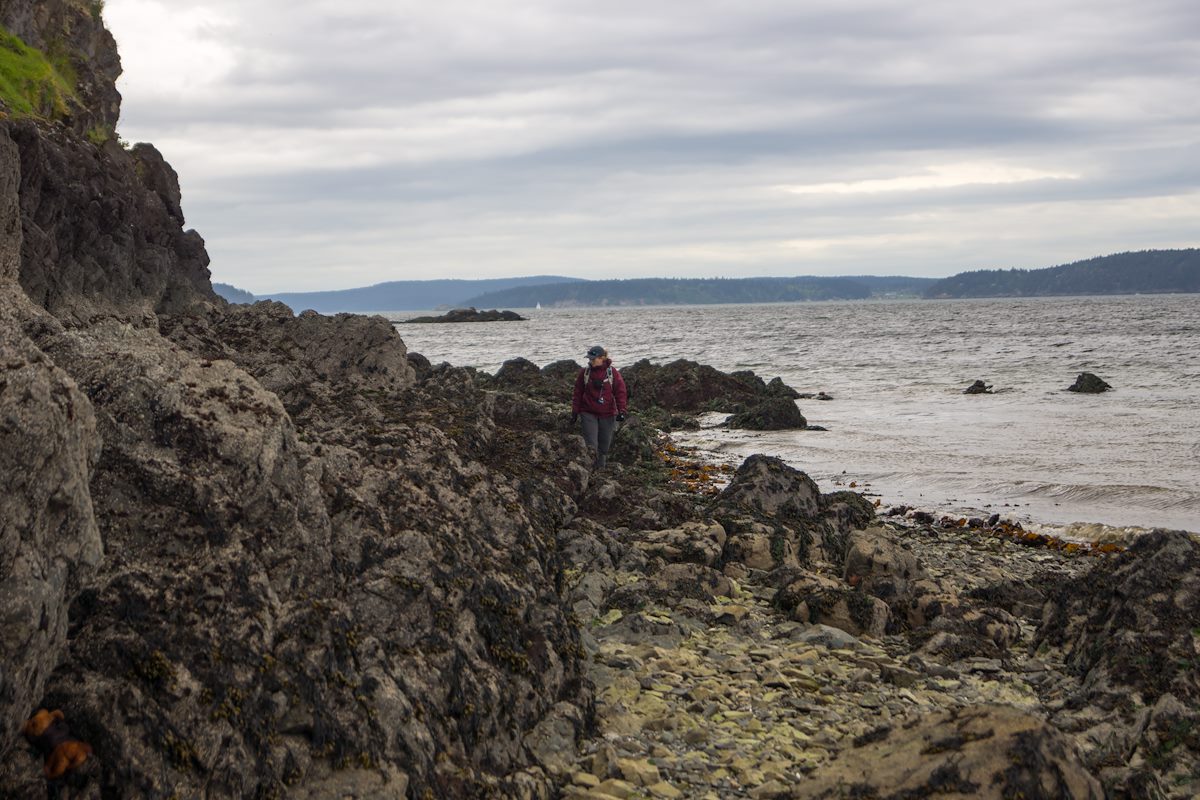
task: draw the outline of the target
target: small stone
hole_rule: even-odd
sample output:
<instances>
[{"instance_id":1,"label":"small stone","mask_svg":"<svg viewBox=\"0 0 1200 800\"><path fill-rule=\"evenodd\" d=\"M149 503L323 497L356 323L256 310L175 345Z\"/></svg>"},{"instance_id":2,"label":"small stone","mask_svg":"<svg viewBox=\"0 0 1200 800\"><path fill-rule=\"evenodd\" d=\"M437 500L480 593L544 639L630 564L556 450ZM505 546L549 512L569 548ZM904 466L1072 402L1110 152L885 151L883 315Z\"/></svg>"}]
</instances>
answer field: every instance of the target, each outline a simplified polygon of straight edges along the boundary
<instances>
[{"instance_id":1,"label":"small stone","mask_svg":"<svg viewBox=\"0 0 1200 800\"><path fill-rule=\"evenodd\" d=\"M660 782L661 778L657 767L647 760L621 759L617 763L618 769L626 781L639 786L647 787Z\"/></svg>"},{"instance_id":2,"label":"small stone","mask_svg":"<svg viewBox=\"0 0 1200 800\"><path fill-rule=\"evenodd\" d=\"M777 780L772 779L749 791L750 796L756 800L775 800L778 798L786 798L790 796L790 791L786 785Z\"/></svg>"},{"instance_id":3,"label":"small stone","mask_svg":"<svg viewBox=\"0 0 1200 800\"><path fill-rule=\"evenodd\" d=\"M632 784L622 780L610 779L602 782L593 790L599 793L620 800L631 797L636 791L636 787Z\"/></svg>"},{"instance_id":4,"label":"small stone","mask_svg":"<svg viewBox=\"0 0 1200 800\"><path fill-rule=\"evenodd\" d=\"M647 790L651 796L659 798L665 798L669 800L673 800L684 797L683 793L665 781L661 781L651 786L647 787Z\"/></svg>"},{"instance_id":5,"label":"small stone","mask_svg":"<svg viewBox=\"0 0 1200 800\"><path fill-rule=\"evenodd\" d=\"M586 788L594 788L600 785L601 781L595 776L586 772L577 772L572 775L572 783Z\"/></svg>"}]
</instances>

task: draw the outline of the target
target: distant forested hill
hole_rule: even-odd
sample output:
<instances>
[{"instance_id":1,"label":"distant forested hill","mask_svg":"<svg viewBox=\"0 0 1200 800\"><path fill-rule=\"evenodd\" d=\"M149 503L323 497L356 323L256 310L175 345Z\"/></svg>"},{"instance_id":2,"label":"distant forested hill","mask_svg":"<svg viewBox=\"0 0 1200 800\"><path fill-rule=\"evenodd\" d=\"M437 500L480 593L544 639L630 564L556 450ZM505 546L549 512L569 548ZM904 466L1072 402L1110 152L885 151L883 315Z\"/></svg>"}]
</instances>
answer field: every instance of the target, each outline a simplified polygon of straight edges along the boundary
<instances>
[{"instance_id":1,"label":"distant forested hill","mask_svg":"<svg viewBox=\"0 0 1200 800\"><path fill-rule=\"evenodd\" d=\"M866 286L874 297L920 297L933 284L939 279L904 276L876 276L864 275L862 276L838 276L843 278Z\"/></svg>"},{"instance_id":2,"label":"distant forested hill","mask_svg":"<svg viewBox=\"0 0 1200 800\"><path fill-rule=\"evenodd\" d=\"M966 272L938 281L925 290L924 297L933 298L996 297L1054 295L1115 294L1200 292L1200 248L1177 250L1150 250L1109 255L1049 268L1032 270L985 270Z\"/></svg>"},{"instance_id":3,"label":"distant forested hill","mask_svg":"<svg viewBox=\"0 0 1200 800\"><path fill-rule=\"evenodd\" d=\"M863 299L871 296L871 290L861 283L842 278L794 277L784 278L697 279L663 279L659 278L593 281L529 286L482 294L467 300L468 304L483 308L551 306L651 305L780 302L840 299Z\"/></svg>"},{"instance_id":4,"label":"distant forested hill","mask_svg":"<svg viewBox=\"0 0 1200 800\"><path fill-rule=\"evenodd\" d=\"M476 280L453 280L393 281L360 288L319 292L287 292L257 295L257 299L272 299L285 303L297 312L310 308L322 313L434 309L443 306L462 306L470 303L469 298L477 294L527 285L570 282L578 279L558 276L528 277Z\"/></svg>"},{"instance_id":5,"label":"distant forested hill","mask_svg":"<svg viewBox=\"0 0 1200 800\"><path fill-rule=\"evenodd\" d=\"M212 285L214 292L230 303L245 304L254 303L256 300L255 296L251 293L228 284L213 282Z\"/></svg>"}]
</instances>

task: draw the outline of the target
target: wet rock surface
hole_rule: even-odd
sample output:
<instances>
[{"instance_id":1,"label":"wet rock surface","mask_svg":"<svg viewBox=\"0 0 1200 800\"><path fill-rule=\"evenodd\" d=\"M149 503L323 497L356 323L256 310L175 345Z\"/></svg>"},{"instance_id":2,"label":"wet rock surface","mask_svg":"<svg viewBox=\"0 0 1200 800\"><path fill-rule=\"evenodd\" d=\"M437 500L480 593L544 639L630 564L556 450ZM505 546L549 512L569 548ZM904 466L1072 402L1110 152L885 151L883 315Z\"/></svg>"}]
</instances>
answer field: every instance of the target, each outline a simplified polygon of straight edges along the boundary
<instances>
[{"instance_id":1,"label":"wet rock surface","mask_svg":"<svg viewBox=\"0 0 1200 800\"><path fill-rule=\"evenodd\" d=\"M629 390L631 401L643 410L658 408L670 414L692 414L703 411L722 411L728 413L740 413L760 405L770 398L794 399L800 395L777 378L768 383L750 371L725 373L697 362L682 359L663 365L656 365L647 360L642 360L621 369Z\"/></svg>"},{"instance_id":2,"label":"wet rock surface","mask_svg":"<svg viewBox=\"0 0 1200 800\"><path fill-rule=\"evenodd\" d=\"M1079 393L1102 393L1112 388L1107 382L1092 373L1084 372L1079 375L1071 386L1067 388L1067 391Z\"/></svg>"},{"instance_id":3,"label":"wet rock surface","mask_svg":"<svg viewBox=\"0 0 1200 800\"><path fill-rule=\"evenodd\" d=\"M775 430L802 429L807 426L807 421L794 401L785 397L773 397L744 412L731 416L725 423L731 428L751 430Z\"/></svg>"}]
</instances>

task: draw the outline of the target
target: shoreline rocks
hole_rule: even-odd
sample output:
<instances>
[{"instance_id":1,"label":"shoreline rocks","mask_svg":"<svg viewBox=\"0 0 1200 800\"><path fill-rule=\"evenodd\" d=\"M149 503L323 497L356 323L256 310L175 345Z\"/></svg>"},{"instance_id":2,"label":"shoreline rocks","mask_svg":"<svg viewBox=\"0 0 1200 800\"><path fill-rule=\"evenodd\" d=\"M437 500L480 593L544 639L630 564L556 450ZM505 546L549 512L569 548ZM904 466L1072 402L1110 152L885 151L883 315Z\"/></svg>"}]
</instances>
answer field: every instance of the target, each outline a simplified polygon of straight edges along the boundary
<instances>
[{"instance_id":1,"label":"shoreline rocks","mask_svg":"<svg viewBox=\"0 0 1200 800\"><path fill-rule=\"evenodd\" d=\"M64 128L0 121L0 420L0 651L0 795L19 796L371 797L806 797L890 791L1099 796L1096 777L1112 795L1188 798L1199 794L1197 545L1161 532L1125 552L1043 547L1013 526L877 518L869 500L851 491L823 494L807 475L770 456L752 455L731 475L686 460L658 431L709 410L737 414L798 399L782 382L685 361L624 369L637 415L620 431L611 466L597 472L564 410L576 364L508 361L496 376L421 359L382 318L297 314L277 303L234 308L212 296L201 237L185 230L176 177L151 147L93 146ZM38 707L61 708L96 756L62 786L47 787L39 758L17 738L20 720Z\"/></svg>"},{"instance_id":2,"label":"shoreline rocks","mask_svg":"<svg viewBox=\"0 0 1200 800\"><path fill-rule=\"evenodd\" d=\"M748 410L729 417L725 424L730 428L761 431L803 429L807 427L807 421L794 401L786 397L773 397Z\"/></svg>"}]
</instances>

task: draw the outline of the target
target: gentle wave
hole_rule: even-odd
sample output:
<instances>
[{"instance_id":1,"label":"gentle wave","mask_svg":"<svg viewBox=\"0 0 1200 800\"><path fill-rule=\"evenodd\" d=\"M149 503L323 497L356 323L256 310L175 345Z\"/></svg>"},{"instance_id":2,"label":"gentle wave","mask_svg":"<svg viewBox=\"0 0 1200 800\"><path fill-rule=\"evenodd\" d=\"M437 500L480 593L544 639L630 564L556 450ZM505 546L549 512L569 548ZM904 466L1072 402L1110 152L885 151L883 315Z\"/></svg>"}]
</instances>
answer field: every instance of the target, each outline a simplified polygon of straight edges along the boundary
<instances>
[{"instance_id":1,"label":"gentle wave","mask_svg":"<svg viewBox=\"0 0 1200 800\"><path fill-rule=\"evenodd\" d=\"M1153 296L1102 298L1051 298L923 302L879 301L777 305L545 310L524 312L529 322L401 327L408 347L432 359L494 371L507 359L521 355L539 364L575 357L598 341L609 349L620 368L644 357L660 363L685 358L728 370L751 368L766 379L778 376L802 392L827 391L837 399L831 403L799 402L804 415L828 433L701 431L687 436L731 460L757 451L777 455L834 487L838 480L868 482L888 502L1004 511L1045 523L1200 529L1200 396L1194 388L1200 373L1200 296ZM1094 371L1115 387L1103 395L1078 395L1065 391L1080 371ZM961 390L978 378L994 386L995 394L963 396Z\"/></svg>"},{"instance_id":2,"label":"gentle wave","mask_svg":"<svg viewBox=\"0 0 1200 800\"><path fill-rule=\"evenodd\" d=\"M1175 488L1147 485L1065 484L1016 481L1007 483L980 483L978 489L988 493L999 493L1025 497L1042 497L1079 503L1125 504L1132 503L1162 510L1195 511L1200 516L1200 493Z\"/></svg>"}]
</instances>

